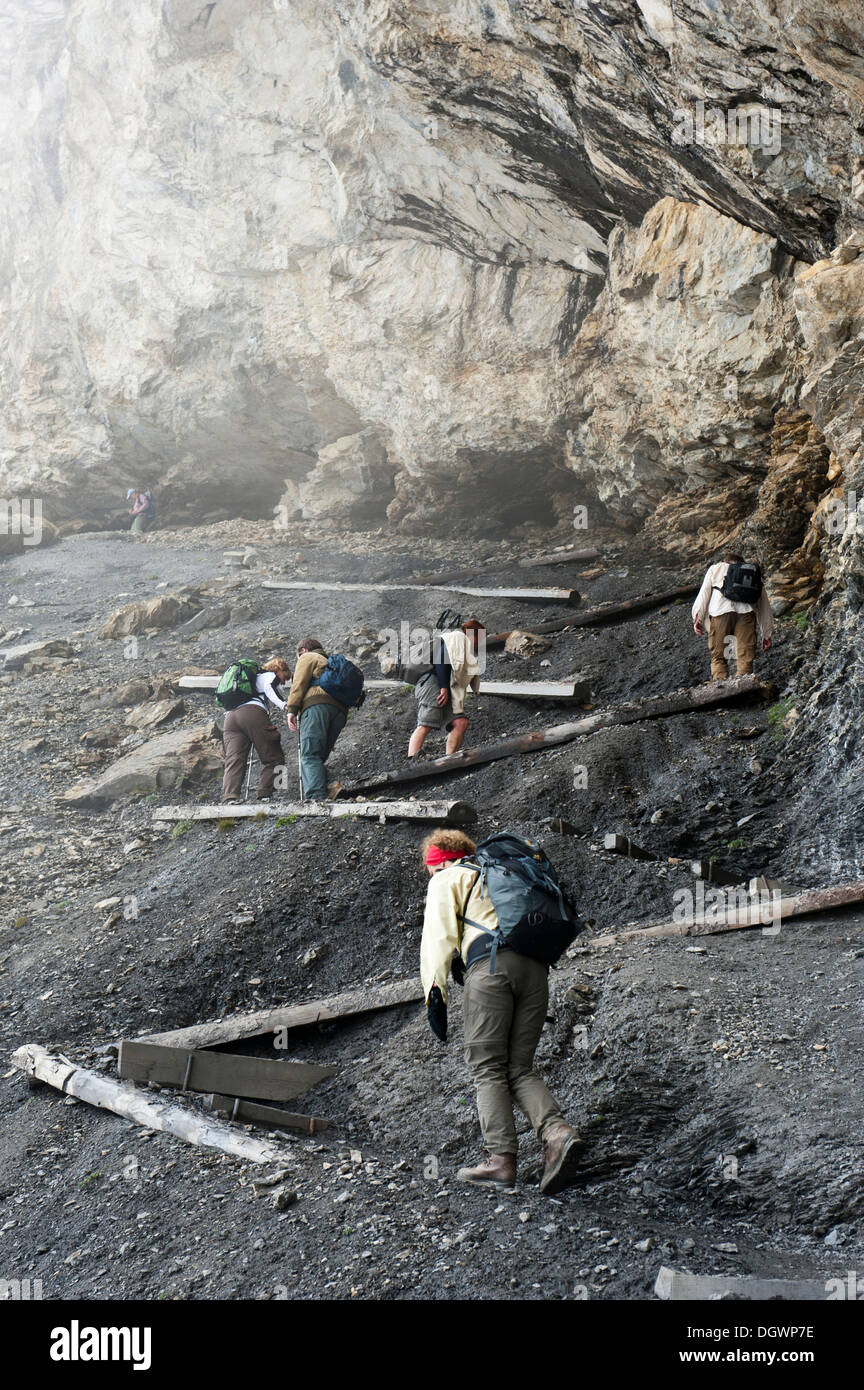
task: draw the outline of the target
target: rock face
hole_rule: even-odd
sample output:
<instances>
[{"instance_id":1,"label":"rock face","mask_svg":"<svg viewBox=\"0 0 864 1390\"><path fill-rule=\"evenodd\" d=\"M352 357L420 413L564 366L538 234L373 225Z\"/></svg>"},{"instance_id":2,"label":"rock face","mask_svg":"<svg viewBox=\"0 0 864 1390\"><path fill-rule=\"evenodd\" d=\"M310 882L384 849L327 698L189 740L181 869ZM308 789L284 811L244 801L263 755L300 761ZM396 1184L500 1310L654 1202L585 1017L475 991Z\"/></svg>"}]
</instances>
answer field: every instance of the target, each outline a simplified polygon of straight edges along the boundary
<instances>
[{"instance_id":1,"label":"rock face","mask_svg":"<svg viewBox=\"0 0 864 1390\"><path fill-rule=\"evenodd\" d=\"M142 795L167 787L180 786L195 776L216 771L222 767L221 748L218 738L218 728L211 722L188 728L183 728L152 738L96 776L74 785L64 793L62 799L65 804L81 807L109 805L130 794Z\"/></svg>"},{"instance_id":2,"label":"rock face","mask_svg":"<svg viewBox=\"0 0 864 1390\"><path fill-rule=\"evenodd\" d=\"M2 234L0 238L0 309L8 326L0 359L0 494L43 496L59 519L120 510L127 485L152 484L161 517L187 519L212 511L268 516L285 492L304 516L377 517L420 532L482 487L485 512L512 526L526 507L539 520L568 506L583 467L567 436L593 455L584 477L637 515L661 486L657 454L670 446L670 474L701 479L768 435L772 403L794 405L795 368L786 309L790 257L811 262L861 224L864 52L858 0L730 0L685 7L674 0L515 4L495 0L349 0L335 9L310 0L218 0L202 7L197 0L11 0L0 19ZM651 314L686 303L693 333L707 346L709 315L719 315L730 332L696 416L710 426L708 439L652 432L637 355L651 340ZM586 354L571 348L603 282L611 235L612 279L627 306L608 345L609 299L585 338ZM603 413L619 414L637 403L637 436L618 470L596 431ZM741 370L751 419L721 443L718 389ZM587 359L622 351L622 399L580 379ZM681 238L666 250L625 241L648 213L654 233ZM674 387L673 364L653 354L657 395Z\"/></svg>"}]
</instances>

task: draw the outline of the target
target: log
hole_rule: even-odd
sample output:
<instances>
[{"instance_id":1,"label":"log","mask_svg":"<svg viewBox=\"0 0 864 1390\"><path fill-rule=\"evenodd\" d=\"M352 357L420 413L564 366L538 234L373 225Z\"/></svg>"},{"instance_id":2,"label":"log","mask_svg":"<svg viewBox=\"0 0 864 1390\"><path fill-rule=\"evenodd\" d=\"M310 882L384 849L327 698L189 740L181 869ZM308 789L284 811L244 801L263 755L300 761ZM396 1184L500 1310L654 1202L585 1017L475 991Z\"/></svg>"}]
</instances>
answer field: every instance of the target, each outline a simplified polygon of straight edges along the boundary
<instances>
[{"instance_id":1,"label":"log","mask_svg":"<svg viewBox=\"0 0 864 1390\"><path fill-rule=\"evenodd\" d=\"M585 548L554 552L535 557L520 559L519 566L526 568L551 566L564 563L580 562L599 558L601 552L596 548Z\"/></svg>"},{"instance_id":2,"label":"log","mask_svg":"<svg viewBox=\"0 0 864 1390\"><path fill-rule=\"evenodd\" d=\"M828 1280L805 1280L769 1279L726 1275L694 1275L661 1265L654 1287L655 1297L667 1301L709 1301L728 1293L742 1299L760 1301L818 1301L828 1299Z\"/></svg>"},{"instance_id":3,"label":"log","mask_svg":"<svg viewBox=\"0 0 864 1390\"><path fill-rule=\"evenodd\" d=\"M625 856L632 859L651 861L656 859L655 855L644 850L627 837L617 833L609 833L604 836L604 850Z\"/></svg>"},{"instance_id":4,"label":"log","mask_svg":"<svg viewBox=\"0 0 864 1390\"><path fill-rule=\"evenodd\" d=\"M360 1015L423 1000L424 991L419 979L410 978L377 985L362 986L340 994L299 1004L287 1005L141 1037L138 1041L198 1049L230 1043L267 1034Z\"/></svg>"},{"instance_id":5,"label":"log","mask_svg":"<svg viewBox=\"0 0 864 1390\"><path fill-rule=\"evenodd\" d=\"M409 820L459 826L472 824L478 819L474 806L462 801L444 801L428 802L392 800L388 801L280 802L213 804L199 807L173 806L155 808L152 814L154 823L177 821L219 821L237 819L304 817L335 819L363 818L385 823L394 820Z\"/></svg>"},{"instance_id":6,"label":"log","mask_svg":"<svg viewBox=\"0 0 864 1390\"><path fill-rule=\"evenodd\" d=\"M655 607L681 599L695 598L700 587L696 585L688 585L660 593L641 597L615 604L609 604L571 616L534 625L531 630L538 634L559 632L566 629L600 625L631 617ZM486 634L486 649L503 646L509 636L509 631L496 634Z\"/></svg>"},{"instance_id":7,"label":"log","mask_svg":"<svg viewBox=\"0 0 864 1390\"><path fill-rule=\"evenodd\" d=\"M586 679L558 682L480 681L478 694L518 698L552 699L566 701L580 701L590 698L590 688ZM180 676L177 685L179 689L188 691L209 692L216 689L220 676ZM402 690L406 688L407 681L387 678L371 678L364 681L365 690Z\"/></svg>"},{"instance_id":8,"label":"log","mask_svg":"<svg viewBox=\"0 0 864 1390\"><path fill-rule=\"evenodd\" d=\"M603 947L628 942L668 937L716 934L739 929L764 926L756 910L758 898L753 897L754 908L735 909L723 915L700 922L681 922L667 921L622 931L586 940L586 945ZM794 896L780 897L774 905L775 923L816 912L827 911L864 902L864 880L827 889L810 890Z\"/></svg>"},{"instance_id":9,"label":"log","mask_svg":"<svg viewBox=\"0 0 864 1390\"><path fill-rule=\"evenodd\" d=\"M411 583L396 584L388 583L362 583L270 580L263 583L265 589L278 590L332 592L389 592L420 591L453 592L487 599L510 600L524 602L537 601L545 603L560 602L572 606L578 605L580 598L578 590L561 588L529 588L495 589L450 585L445 586Z\"/></svg>"},{"instance_id":10,"label":"log","mask_svg":"<svg viewBox=\"0 0 864 1390\"><path fill-rule=\"evenodd\" d=\"M152 1130L168 1133L199 1147L213 1148L243 1160L259 1163L273 1163L284 1161L285 1151L271 1143L239 1134L221 1121L209 1119L172 1102L157 1101L145 1095L136 1087L82 1068L48 1053L46 1049L36 1044L28 1044L18 1049L11 1057L12 1064L31 1078L41 1081L96 1107L107 1110Z\"/></svg>"},{"instance_id":11,"label":"log","mask_svg":"<svg viewBox=\"0 0 864 1390\"><path fill-rule=\"evenodd\" d=\"M724 681L712 682L668 696L655 697L619 706L605 712L588 716L578 721L556 725L423 763L403 768L344 786L343 790L347 795L364 794L389 786L465 771L489 762L517 755L546 751L604 728L708 708L739 699L764 698L771 690L752 674Z\"/></svg>"},{"instance_id":12,"label":"log","mask_svg":"<svg viewBox=\"0 0 864 1390\"><path fill-rule=\"evenodd\" d=\"M267 1059L137 1041L122 1040L120 1046L117 1071L122 1079L181 1087L185 1090L222 1093L259 1099L291 1100L336 1073L335 1067Z\"/></svg>"},{"instance_id":13,"label":"log","mask_svg":"<svg viewBox=\"0 0 864 1390\"><path fill-rule=\"evenodd\" d=\"M277 1107L269 1106L232 1096L216 1094L211 1094L204 1099L206 1107L237 1122L258 1124L291 1129L312 1135L326 1131L330 1125L330 1121L323 1117L315 1115L310 1116L287 1111Z\"/></svg>"}]
</instances>

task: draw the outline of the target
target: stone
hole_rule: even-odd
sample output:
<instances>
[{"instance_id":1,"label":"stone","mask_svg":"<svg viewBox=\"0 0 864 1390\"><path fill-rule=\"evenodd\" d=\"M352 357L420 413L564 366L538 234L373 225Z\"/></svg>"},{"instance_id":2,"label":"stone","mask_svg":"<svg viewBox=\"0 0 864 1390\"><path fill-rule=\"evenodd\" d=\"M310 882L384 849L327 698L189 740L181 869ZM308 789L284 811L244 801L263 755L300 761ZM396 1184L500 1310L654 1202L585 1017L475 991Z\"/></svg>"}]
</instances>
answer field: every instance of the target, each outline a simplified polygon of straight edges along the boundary
<instances>
[{"instance_id":1,"label":"stone","mask_svg":"<svg viewBox=\"0 0 864 1390\"><path fill-rule=\"evenodd\" d=\"M179 594L164 594L148 601L132 603L113 611L98 633L100 639L117 639L132 635L140 635L151 629L161 630L173 627L189 618L198 604Z\"/></svg>"},{"instance_id":2,"label":"stone","mask_svg":"<svg viewBox=\"0 0 864 1390\"><path fill-rule=\"evenodd\" d=\"M232 610L226 605L214 605L205 608L184 623L182 629L184 633L197 632L206 629L214 629L226 626L232 616Z\"/></svg>"},{"instance_id":3,"label":"stone","mask_svg":"<svg viewBox=\"0 0 864 1390\"><path fill-rule=\"evenodd\" d=\"M218 728L212 721L158 735L147 741L96 776L72 786L60 797L63 803L73 806L105 806L133 794L140 795L170 787L179 787L195 778L220 771L222 767L221 742Z\"/></svg>"},{"instance_id":4,"label":"stone","mask_svg":"<svg viewBox=\"0 0 864 1390\"><path fill-rule=\"evenodd\" d=\"M279 1211L286 1210L297 1203L298 1197L296 1190L284 1187L279 1187L273 1192L272 1201L272 1205Z\"/></svg>"},{"instance_id":5,"label":"stone","mask_svg":"<svg viewBox=\"0 0 864 1390\"><path fill-rule=\"evenodd\" d=\"M519 629L515 629L510 632L505 642L505 651L518 656L525 660L529 660L551 649L552 643L543 636Z\"/></svg>"},{"instance_id":6,"label":"stone","mask_svg":"<svg viewBox=\"0 0 864 1390\"><path fill-rule=\"evenodd\" d=\"M9 672L22 669L28 663L56 657L68 658L74 655L74 651L70 643L63 639L48 639L12 647L0 648L0 655L3 659L3 672Z\"/></svg>"},{"instance_id":7,"label":"stone","mask_svg":"<svg viewBox=\"0 0 864 1390\"><path fill-rule=\"evenodd\" d=\"M145 729L157 727L184 713L185 709L184 700L175 698L162 700L156 702L135 707L126 716L124 722L127 726L137 729Z\"/></svg>"}]
</instances>

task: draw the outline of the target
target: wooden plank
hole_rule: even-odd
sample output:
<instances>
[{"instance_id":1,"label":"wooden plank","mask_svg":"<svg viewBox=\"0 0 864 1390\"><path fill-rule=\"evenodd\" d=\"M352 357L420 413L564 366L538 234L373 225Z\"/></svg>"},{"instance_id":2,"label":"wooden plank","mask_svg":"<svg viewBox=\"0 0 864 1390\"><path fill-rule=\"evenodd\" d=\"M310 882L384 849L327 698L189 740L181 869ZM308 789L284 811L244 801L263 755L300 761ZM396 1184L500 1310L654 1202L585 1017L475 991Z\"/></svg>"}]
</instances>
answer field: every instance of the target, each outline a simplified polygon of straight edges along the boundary
<instances>
[{"instance_id":1,"label":"wooden plank","mask_svg":"<svg viewBox=\"0 0 864 1390\"><path fill-rule=\"evenodd\" d=\"M699 585L687 585L655 594L641 597L615 604L609 604L564 618L552 620L532 626L531 631L541 635L562 631L566 629L600 625L636 616L653 608L682 599L695 598ZM504 632L495 634L487 634L485 641L487 650L503 646L511 632Z\"/></svg>"},{"instance_id":2,"label":"wooden plank","mask_svg":"<svg viewBox=\"0 0 864 1390\"><path fill-rule=\"evenodd\" d=\"M828 1300L829 1284L838 1281L773 1279L728 1275L695 1275L661 1266L654 1287L655 1297L665 1301L708 1301L730 1294L739 1299L762 1301L813 1301Z\"/></svg>"},{"instance_id":3,"label":"wooden plank","mask_svg":"<svg viewBox=\"0 0 864 1390\"><path fill-rule=\"evenodd\" d=\"M545 603L560 602L572 606L578 605L580 598L578 590L561 588L518 588L496 589L450 585L445 586L411 583L396 584L386 583L362 583L302 581L271 581L263 581L263 588L270 590L309 591L326 592L389 592L422 591L453 592L481 598L527 602L536 601Z\"/></svg>"},{"instance_id":4,"label":"wooden plank","mask_svg":"<svg viewBox=\"0 0 864 1390\"><path fill-rule=\"evenodd\" d=\"M460 826L472 824L477 821L477 812L471 804L463 801L444 801L426 802L406 800L358 801L339 800L331 802L259 802L224 804L220 803L196 807L188 806L172 806L153 808L152 817L154 823L186 821L217 821L239 819L276 819L288 817L330 819L360 818L379 821L408 820Z\"/></svg>"},{"instance_id":5,"label":"wooden plank","mask_svg":"<svg viewBox=\"0 0 864 1390\"><path fill-rule=\"evenodd\" d=\"M601 553L596 547L553 552L535 557L520 559L519 564L522 568L544 567L567 563L581 562L599 558Z\"/></svg>"},{"instance_id":6,"label":"wooden plank","mask_svg":"<svg viewBox=\"0 0 864 1390\"><path fill-rule=\"evenodd\" d=\"M264 1105L229 1095L211 1094L205 1100L206 1107L239 1123L251 1123L290 1129L309 1134L323 1133L330 1127L330 1121L323 1116L298 1114L276 1107Z\"/></svg>"},{"instance_id":7,"label":"wooden plank","mask_svg":"<svg viewBox=\"0 0 864 1390\"><path fill-rule=\"evenodd\" d=\"M147 1042L123 1040L120 1045L118 1069L120 1078L163 1085L181 1086L185 1089L263 1099L289 1100L303 1093L336 1072L334 1067L267 1059L169 1046Z\"/></svg>"},{"instance_id":8,"label":"wooden plank","mask_svg":"<svg viewBox=\"0 0 864 1390\"><path fill-rule=\"evenodd\" d=\"M350 795L363 794L394 785L465 771L492 761L517 755L542 752L593 733L599 729L708 708L742 699L765 698L773 691L753 674L724 681L712 682L671 695L632 702L574 722L551 726L507 739L365 779L345 786L342 791Z\"/></svg>"},{"instance_id":9,"label":"wooden plank","mask_svg":"<svg viewBox=\"0 0 864 1390\"><path fill-rule=\"evenodd\" d=\"M625 856L632 859L654 861L657 856L642 849L626 836L616 833L609 833L604 836L604 850Z\"/></svg>"},{"instance_id":10,"label":"wooden plank","mask_svg":"<svg viewBox=\"0 0 864 1390\"><path fill-rule=\"evenodd\" d=\"M750 906L742 909L734 909L715 918L711 917L702 922L685 922L666 921L609 934L591 939L586 937L585 945L602 947L659 938L713 934L765 925L758 914L759 896L754 894ZM788 919L864 902L864 880L827 889L810 890L794 896L780 897L773 905L774 924Z\"/></svg>"},{"instance_id":11,"label":"wooden plank","mask_svg":"<svg viewBox=\"0 0 864 1390\"><path fill-rule=\"evenodd\" d=\"M65 1059L53 1056L38 1044L28 1044L18 1049L11 1057L12 1064L34 1080L41 1081L96 1107L107 1110L154 1131L169 1133L199 1147L213 1148L246 1161L269 1163L283 1162L287 1151L269 1142L242 1135L220 1120L207 1119L195 1110L187 1110L182 1106L147 1096L134 1086L74 1065Z\"/></svg>"},{"instance_id":12,"label":"wooden plank","mask_svg":"<svg viewBox=\"0 0 864 1390\"><path fill-rule=\"evenodd\" d=\"M556 682L480 681L478 694L518 698L552 699L566 701L579 701L590 698L590 687L588 681L581 678L573 681ZM215 690L220 677L216 675L210 676L180 676L177 685L179 689L187 691L209 692ZM387 678L371 678L364 681L365 690L406 690L407 681Z\"/></svg>"},{"instance_id":13,"label":"wooden plank","mask_svg":"<svg viewBox=\"0 0 864 1390\"><path fill-rule=\"evenodd\" d=\"M409 978L376 985L366 985L326 998L272 1008L142 1037L137 1041L191 1048L202 1048L234 1042L284 1030L288 1030L356 1016L424 1000L424 990L418 978Z\"/></svg>"},{"instance_id":14,"label":"wooden plank","mask_svg":"<svg viewBox=\"0 0 864 1390\"><path fill-rule=\"evenodd\" d=\"M726 886L734 886L744 883L746 876L744 872L737 873L726 869L709 860L701 859L691 861L691 874L707 882L715 883Z\"/></svg>"}]
</instances>

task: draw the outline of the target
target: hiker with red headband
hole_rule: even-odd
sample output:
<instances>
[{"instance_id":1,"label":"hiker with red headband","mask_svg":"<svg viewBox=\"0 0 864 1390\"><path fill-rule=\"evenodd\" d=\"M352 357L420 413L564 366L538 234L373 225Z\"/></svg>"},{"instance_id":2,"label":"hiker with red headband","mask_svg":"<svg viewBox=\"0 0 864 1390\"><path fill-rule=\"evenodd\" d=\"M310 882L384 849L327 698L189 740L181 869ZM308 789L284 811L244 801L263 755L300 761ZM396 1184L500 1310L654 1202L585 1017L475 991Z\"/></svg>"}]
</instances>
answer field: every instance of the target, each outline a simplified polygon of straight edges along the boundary
<instances>
[{"instance_id":1,"label":"hiker with red headband","mask_svg":"<svg viewBox=\"0 0 864 1390\"><path fill-rule=\"evenodd\" d=\"M483 892L476 866L470 862L478 846L465 834L456 829L437 829L421 847L429 877L421 945L421 972L431 1029L442 1042L446 1042L448 974L464 985L463 1006L464 1055L476 1087L478 1111L487 1157L476 1166L460 1168L457 1180L489 1187L512 1187L516 1179L517 1140L513 1111L514 1100L529 1119L544 1147L540 1189L550 1195L573 1183L583 1142L575 1129L566 1122L558 1104L532 1065L548 1006L548 967L540 961L499 945L490 965L490 940L495 938L499 922L488 892Z\"/></svg>"}]
</instances>

